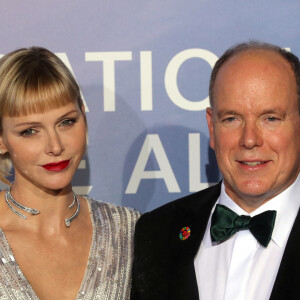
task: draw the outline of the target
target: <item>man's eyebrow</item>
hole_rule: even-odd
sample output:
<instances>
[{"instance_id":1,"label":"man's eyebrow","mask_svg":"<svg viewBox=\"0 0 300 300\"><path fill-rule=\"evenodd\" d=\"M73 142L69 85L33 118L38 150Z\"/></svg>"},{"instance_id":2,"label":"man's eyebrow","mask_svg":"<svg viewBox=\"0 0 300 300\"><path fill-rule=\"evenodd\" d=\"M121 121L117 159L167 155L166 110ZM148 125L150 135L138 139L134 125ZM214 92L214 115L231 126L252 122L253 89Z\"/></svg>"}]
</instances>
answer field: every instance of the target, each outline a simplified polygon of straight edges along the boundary
<instances>
[{"instance_id":1,"label":"man's eyebrow","mask_svg":"<svg viewBox=\"0 0 300 300\"><path fill-rule=\"evenodd\" d=\"M279 108L275 109L277 108L273 109L269 109L263 110L262 115L269 114L275 114L273 113L277 114L286 115L286 111Z\"/></svg>"},{"instance_id":2,"label":"man's eyebrow","mask_svg":"<svg viewBox=\"0 0 300 300\"><path fill-rule=\"evenodd\" d=\"M217 117L220 118L224 117L226 115L238 115L238 113L236 111L223 109L223 110L218 111L217 113Z\"/></svg>"}]
</instances>

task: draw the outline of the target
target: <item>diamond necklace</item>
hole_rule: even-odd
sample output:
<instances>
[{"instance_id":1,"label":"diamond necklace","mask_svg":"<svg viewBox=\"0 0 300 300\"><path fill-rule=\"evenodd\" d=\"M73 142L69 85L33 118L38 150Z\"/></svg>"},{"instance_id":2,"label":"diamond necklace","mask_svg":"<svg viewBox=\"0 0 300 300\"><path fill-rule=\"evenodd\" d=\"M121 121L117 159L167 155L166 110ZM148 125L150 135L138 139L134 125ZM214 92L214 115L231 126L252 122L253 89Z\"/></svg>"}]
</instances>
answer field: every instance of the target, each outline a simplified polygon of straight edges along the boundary
<instances>
[{"instance_id":1,"label":"diamond necklace","mask_svg":"<svg viewBox=\"0 0 300 300\"><path fill-rule=\"evenodd\" d=\"M10 187L6 189L5 198L6 202L8 206L11 210L13 212L20 217L24 219L28 219L26 218L28 217L18 211L13 207L13 205L21 210L25 212L27 212L32 215L36 215L40 213L40 211L36 209L27 207L21 204L14 199L11 194L11 187ZM76 202L77 207L75 212L70 218L66 218L64 221L66 226L69 227L72 221L78 216L80 209L80 204L78 199L76 195L73 192L73 202L69 206L70 210L75 204Z\"/></svg>"}]
</instances>

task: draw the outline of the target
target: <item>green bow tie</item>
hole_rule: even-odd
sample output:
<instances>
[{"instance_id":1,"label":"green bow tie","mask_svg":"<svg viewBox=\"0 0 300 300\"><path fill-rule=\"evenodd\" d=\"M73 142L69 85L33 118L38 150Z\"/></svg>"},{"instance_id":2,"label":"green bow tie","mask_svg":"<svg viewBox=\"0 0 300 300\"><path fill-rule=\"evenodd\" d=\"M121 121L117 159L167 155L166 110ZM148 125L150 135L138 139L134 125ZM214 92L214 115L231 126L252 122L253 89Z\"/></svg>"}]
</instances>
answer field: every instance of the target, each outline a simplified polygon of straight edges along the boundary
<instances>
[{"instance_id":1,"label":"green bow tie","mask_svg":"<svg viewBox=\"0 0 300 300\"><path fill-rule=\"evenodd\" d=\"M242 215L240 216L225 206L217 204L211 220L211 226L210 230L211 236L213 242L221 242L226 240L237 232L241 230L249 229L253 235L262 246L267 247L271 239L273 229L275 222L276 215L276 211L266 211L260 214L253 217Z\"/></svg>"}]
</instances>

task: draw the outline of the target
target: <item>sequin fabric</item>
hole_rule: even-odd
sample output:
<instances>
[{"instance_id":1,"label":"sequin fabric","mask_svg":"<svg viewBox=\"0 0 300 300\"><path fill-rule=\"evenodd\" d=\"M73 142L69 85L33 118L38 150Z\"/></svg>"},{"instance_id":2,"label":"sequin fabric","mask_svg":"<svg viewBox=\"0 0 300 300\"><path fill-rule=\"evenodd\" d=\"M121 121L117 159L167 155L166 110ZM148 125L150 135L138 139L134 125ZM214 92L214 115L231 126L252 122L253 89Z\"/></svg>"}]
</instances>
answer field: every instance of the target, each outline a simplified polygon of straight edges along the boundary
<instances>
[{"instance_id":1,"label":"sequin fabric","mask_svg":"<svg viewBox=\"0 0 300 300\"><path fill-rule=\"evenodd\" d=\"M138 212L131 209L89 199L87 199L90 209L91 219L93 227L93 234L91 247L89 257L85 274L78 294L76 300L90 300L94 299L109 300L126 300L130 298L131 271L133 254L133 237L135 224L139 216ZM39 299L26 279L14 258L13 253L2 230L0 228L0 300L6 300L11 299L20 300Z\"/></svg>"}]
</instances>

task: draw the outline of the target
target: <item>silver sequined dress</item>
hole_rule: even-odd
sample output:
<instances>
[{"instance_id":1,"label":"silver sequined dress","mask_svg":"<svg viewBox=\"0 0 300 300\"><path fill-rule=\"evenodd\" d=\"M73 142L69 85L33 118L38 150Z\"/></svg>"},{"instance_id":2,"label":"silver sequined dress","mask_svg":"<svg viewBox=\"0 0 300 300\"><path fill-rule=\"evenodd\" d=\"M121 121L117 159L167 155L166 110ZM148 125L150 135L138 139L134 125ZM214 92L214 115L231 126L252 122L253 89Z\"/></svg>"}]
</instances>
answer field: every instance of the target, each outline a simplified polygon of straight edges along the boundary
<instances>
[{"instance_id":1,"label":"silver sequined dress","mask_svg":"<svg viewBox=\"0 0 300 300\"><path fill-rule=\"evenodd\" d=\"M86 271L78 294L76 300L90 300L94 299L109 300L125 300L129 299L130 295L131 269L133 252L133 238L135 223L139 217L139 213L130 209L88 199L93 229L92 243L91 247ZM13 299L20 300L39 299L26 279L14 258L12 251L1 228L0 231L0 300Z\"/></svg>"}]
</instances>

